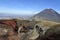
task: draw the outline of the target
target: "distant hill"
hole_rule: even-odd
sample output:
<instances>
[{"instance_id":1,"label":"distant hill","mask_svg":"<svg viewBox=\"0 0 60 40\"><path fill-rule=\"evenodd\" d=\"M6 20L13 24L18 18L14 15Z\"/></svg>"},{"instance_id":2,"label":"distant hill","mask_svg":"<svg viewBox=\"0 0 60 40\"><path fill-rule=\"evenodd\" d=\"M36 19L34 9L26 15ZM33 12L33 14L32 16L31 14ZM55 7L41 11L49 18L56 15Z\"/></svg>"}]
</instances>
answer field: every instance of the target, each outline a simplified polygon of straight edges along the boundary
<instances>
[{"instance_id":1,"label":"distant hill","mask_svg":"<svg viewBox=\"0 0 60 40\"><path fill-rule=\"evenodd\" d=\"M32 19L37 21L44 20L52 21L56 22L60 22L60 14L54 10L52 9L44 9L44 10L37 14L32 17Z\"/></svg>"},{"instance_id":2,"label":"distant hill","mask_svg":"<svg viewBox=\"0 0 60 40\"><path fill-rule=\"evenodd\" d=\"M13 18L24 19L29 17L28 15L28 17L25 15L21 15L19 14L20 15L16 14L5 13L0 13L0 19L15 19Z\"/></svg>"},{"instance_id":3,"label":"distant hill","mask_svg":"<svg viewBox=\"0 0 60 40\"><path fill-rule=\"evenodd\" d=\"M0 18L5 18L3 17L9 18L13 18L18 17L18 15L6 13L0 13Z\"/></svg>"}]
</instances>

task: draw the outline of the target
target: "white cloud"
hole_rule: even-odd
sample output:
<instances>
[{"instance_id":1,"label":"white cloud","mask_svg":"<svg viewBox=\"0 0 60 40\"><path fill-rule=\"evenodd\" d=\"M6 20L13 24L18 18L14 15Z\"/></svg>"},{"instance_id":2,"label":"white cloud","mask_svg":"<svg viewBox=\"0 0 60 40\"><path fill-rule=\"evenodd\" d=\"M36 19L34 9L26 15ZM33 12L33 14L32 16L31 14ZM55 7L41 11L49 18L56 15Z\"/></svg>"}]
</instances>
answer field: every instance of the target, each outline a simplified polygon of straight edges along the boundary
<instances>
[{"instance_id":1,"label":"white cloud","mask_svg":"<svg viewBox=\"0 0 60 40\"><path fill-rule=\"evenodd\" d=\"M29 15L32 14L36 14L36 12L31 10L21 10L13 9L5 8L1 7L3 8L0 7L0 13L5 13L16 14L20 14L25 15L25 14Z\"/></svg>"}]
</instances>

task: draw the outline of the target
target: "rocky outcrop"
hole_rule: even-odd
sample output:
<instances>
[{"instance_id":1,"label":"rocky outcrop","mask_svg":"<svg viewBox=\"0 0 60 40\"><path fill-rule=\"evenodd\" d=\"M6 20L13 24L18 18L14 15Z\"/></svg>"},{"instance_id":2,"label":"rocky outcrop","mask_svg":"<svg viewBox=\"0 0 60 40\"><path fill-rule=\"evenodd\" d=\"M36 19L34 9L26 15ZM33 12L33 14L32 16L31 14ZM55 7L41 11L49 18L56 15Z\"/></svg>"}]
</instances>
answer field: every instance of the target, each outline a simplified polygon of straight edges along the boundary
<instances>
[{"instance_id":1,"label":"rocky outcrop","mask_svg":"<svg viewBox=\"0 0 60 40\"><path fill-rule=\"evenodd\" d=\"M59 25L55 25L47 30L44 35L38 37L36 40L60 40L60 25L58 24Z\"/></svg>"}]
</instances>

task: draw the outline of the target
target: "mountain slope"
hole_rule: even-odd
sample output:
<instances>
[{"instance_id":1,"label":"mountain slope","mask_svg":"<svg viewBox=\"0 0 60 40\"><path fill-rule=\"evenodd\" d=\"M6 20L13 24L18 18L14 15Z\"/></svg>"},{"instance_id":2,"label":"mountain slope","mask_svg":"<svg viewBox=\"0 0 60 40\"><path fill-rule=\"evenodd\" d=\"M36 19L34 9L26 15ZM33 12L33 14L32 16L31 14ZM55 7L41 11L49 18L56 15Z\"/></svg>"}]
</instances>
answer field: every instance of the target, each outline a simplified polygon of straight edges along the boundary
<instances>
[{"instance_id":1,"label":"mountain slope","mask_svg":"<svg viewBox=\"0 0 60 40\"><path fill-rule=\"evenodd\" d=\"M37 14L32 17L32 19L37 20L35 21L46 20L51 21L60 22L60 16L55 10L51 9L46 9Z\"/></svg>"}]
</instances>

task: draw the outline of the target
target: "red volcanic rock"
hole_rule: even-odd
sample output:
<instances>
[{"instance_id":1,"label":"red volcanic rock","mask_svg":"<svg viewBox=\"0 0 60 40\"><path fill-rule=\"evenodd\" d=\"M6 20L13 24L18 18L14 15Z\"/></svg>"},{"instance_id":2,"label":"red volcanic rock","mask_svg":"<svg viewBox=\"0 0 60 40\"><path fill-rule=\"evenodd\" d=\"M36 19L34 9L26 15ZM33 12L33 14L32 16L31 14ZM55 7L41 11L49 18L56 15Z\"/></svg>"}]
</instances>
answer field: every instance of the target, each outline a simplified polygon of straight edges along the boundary
<instances>
[{"instance_id":1,"label":"red volcanic rock","mask_svg":"<svg viewBox=\"0 0 60 40\"><path fill-rule=\"evenodd\" d=\"M15 29L17 25L16 21L11 19L12 20L0 20L0 24L5 24L11 26Z\"/></svg>"}]
</instances>

